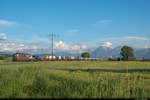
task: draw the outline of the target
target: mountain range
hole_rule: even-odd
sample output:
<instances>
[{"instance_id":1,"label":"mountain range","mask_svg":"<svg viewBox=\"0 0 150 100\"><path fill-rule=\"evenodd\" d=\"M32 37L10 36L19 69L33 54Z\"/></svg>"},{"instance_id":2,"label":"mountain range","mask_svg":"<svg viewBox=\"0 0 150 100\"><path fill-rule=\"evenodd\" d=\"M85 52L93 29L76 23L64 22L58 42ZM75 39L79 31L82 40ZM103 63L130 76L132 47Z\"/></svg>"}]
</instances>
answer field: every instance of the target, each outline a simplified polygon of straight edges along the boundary
<instances>
[{"instance_id":1,"label":"mountain range","mask_svg":"<svg viewBox=\"0 0 150 100\"><path fill-rule=\"evenodd\" d=\"M115 57L116 56L121 57L120 53L121 51L122 46L119 46L114 48L99 46L101 47L96 48L95 50L90 53L92 57L94 57L104 59L108 59L109 57L110 56ZM146 59L150 59L150 48L139 48L141 49L137 48L133 48L134 50L134 56L138 59L144 59L142 58Z\"/></svg>"}]
</instances>

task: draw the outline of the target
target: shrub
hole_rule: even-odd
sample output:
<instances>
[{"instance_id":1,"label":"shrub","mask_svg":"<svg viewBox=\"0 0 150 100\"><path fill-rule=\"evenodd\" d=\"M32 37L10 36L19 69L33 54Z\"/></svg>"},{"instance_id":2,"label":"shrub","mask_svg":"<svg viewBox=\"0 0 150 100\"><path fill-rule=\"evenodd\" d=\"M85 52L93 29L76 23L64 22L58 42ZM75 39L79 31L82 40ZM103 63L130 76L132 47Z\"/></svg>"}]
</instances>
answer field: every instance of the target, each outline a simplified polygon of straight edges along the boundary
<instances>
[{"instance_id":1,"label":"shrub","mask_svg":"<svg viewBox=\"0 0 150 100\"><path fill-rule=\"evenodd\" d=\"M108 61L113 61L112 56L109 56Z\"/></svg>"},{"instance_id":2,"label":"shrub","mask_svg":"<svg viewBox=\"0 0 150 100\"><path fill-rule=\"evenodd\" d=\"M90 58L90 54L87 52L85 52L81 54L81 57L86 58Z\"/></svg>"},{"instance_id":3,"label":"shrub","mask_svg":"<svg viewBox=\"0 0 150 100\"><path fill-rule=\"evenodd\" d=\"M2 56L0 56L0 60L4 60L4 57Z\"/></svg>"}]
</instances>

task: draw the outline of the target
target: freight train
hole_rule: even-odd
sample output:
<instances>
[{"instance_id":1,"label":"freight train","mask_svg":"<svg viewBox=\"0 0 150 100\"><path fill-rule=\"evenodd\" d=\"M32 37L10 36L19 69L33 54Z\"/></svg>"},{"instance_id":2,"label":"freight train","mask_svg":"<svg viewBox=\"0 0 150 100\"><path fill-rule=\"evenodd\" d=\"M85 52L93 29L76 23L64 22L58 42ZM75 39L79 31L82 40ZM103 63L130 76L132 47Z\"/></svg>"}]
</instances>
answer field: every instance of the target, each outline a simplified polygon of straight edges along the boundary
<instances>
[{"instance_id":1,"label":"freight train","mask_svg":"<svg viewBox=\"0 0 150 100\"><path fill-rule=\"evenodd\" d=\"M47 56L49 55L44 56L32 55L25 53L16 53L14 54L13 55L13 61L19 62L28 61L98 61L101 59L95 58L77 58L69 56L53 56L53 59L52 56Z\"/></svg>"}]
</instances>

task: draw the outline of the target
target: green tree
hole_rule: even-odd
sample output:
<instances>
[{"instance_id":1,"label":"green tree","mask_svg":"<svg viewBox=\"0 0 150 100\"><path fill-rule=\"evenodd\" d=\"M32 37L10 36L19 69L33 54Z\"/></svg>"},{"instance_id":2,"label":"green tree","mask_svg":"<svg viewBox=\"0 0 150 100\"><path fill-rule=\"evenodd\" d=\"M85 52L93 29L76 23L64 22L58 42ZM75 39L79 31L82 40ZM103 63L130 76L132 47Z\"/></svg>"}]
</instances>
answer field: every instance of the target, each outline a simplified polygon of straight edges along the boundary
<instances>
[{"instance_id":1,"label":"green tree","mask_svg":"<svg viewBox=\"0 0 150 100\"><path fill-rule=\"evenodd\" d=\"M81 54L81 57L86 58L90 58L90 54L87 52L85 52Z\"/></svg>"},{"instance_id":2,"label":"green tree","mask_svg":"<svg viewBox=\"0 0 150 100\"><path fill-rule=\"evenodd\" d=\"M133 52L133 48L128 46L123 46L121 49L120 55L121 54L123 56L122 60L135 60L134 53Z\"/></svg>"},{"instance_id":3,"label":"green tree","mask_svg":"<svg viewBox=\"0 0 150 100\"><path fill-rule=\"evenodd\" d=\"M0 60L4 60L4 57L2 56L0 56Z\"/></svg>"}]
</instances>

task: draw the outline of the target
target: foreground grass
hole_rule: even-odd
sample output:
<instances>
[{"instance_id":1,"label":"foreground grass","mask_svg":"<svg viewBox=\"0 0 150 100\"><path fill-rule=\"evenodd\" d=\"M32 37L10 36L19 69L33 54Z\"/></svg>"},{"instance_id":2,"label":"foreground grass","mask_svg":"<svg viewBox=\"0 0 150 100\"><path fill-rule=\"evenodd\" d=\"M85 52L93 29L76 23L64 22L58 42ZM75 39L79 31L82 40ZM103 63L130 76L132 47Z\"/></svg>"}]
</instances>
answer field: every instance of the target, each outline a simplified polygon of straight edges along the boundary
<instances>
[{"instance_id":1,"label":"foreground grass","mask_svg":"<svg viewBox=\"0 0 150 100\"><path fill-rule=\"evenodd\" d=\"M0 98L28 98L26 97L34 98L150 98L150 62L109 62L105 61L93 62L22 62L0 61ZM128 67L128 74L127 72Z\"/></svg>"}]
</instances>

